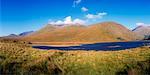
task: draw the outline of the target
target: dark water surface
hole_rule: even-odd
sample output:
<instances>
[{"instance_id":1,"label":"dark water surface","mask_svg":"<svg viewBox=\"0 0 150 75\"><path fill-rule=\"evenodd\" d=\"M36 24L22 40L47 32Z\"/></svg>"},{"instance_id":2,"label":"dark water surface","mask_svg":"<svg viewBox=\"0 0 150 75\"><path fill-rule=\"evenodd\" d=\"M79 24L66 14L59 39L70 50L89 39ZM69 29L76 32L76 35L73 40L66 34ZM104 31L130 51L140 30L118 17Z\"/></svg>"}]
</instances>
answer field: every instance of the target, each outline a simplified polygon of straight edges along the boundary
<instances>
[{"instance_id":1,"label":"dark water surface","mask_svg":"<svg viewBox=\"0 0 150 75\"><path fill-rule=\"evenodd\" d=\"M101 43L87 44L82 44L79 46L73 46L61 47L47 46L31 46L34 48L43 49L48 50L52 49L63 50L96 50L107 51L112 50L110 51L115 50L121 50L133 48L144 46L150 46L150 41L132 41L130 42L113 42Z\"/></svg>"}]
</instances>

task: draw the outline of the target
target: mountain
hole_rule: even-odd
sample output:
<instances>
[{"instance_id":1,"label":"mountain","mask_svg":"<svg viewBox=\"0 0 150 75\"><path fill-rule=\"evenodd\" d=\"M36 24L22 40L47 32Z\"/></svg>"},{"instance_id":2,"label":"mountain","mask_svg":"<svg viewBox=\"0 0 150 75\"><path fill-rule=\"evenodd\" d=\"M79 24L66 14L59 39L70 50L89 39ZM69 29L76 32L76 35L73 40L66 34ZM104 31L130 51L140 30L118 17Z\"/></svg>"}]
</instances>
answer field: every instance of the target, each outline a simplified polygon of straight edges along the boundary
<instances>
[{"instance_id":1,"label":"mountain","mask_svg":"<svg viewBox=\"0 0 150 75\"><path fill-rule=\"evenodd\" d=\"M25 36L34 32L35 31L29 31L21 33L20 32L19 36Z\"/></svg>"},{"instance_id":2,"label":"mountain","mask_svg":"<svg viewBox=\"0 0 150 75\"><path fill-rule=\"evenodd\" d=\"M34 32L35 31L26 31L28 32L23 32L17 35L18 34L11 34L7 36L3 36L2 38L6 38L10 39L8 38L13 39L19 39L30 34Z\"/></svg>"},{"instance_id":3,"label":"mountain","mask_svg":"<svg viewBox=\"0 0 150 75\"><path fill-rule=\"evenodd\" d=\"M134 29L132 31L138 35L142 36L143 38L148 35L150 35L150 26L139 26Z\"/></svg>"},{"instance_id":4,"label":"mountain","mask_svg":"<svg viewBox=\"0 0 150 75\"><path fill-rule=\"evenodd\" d=\"M137 39L137 35L135 34L131 31L125 27L120 24L113 22L102 22L104 23L100 23L92 25L87 26L85 25L66 25L62 27L62 26L60 27L53 25L48 24L48 25L38 31L35 32L22 38L23 39L28 41L37 42L106 42L123 41L128 41L135 40Z\"/></svg>"},{"instance_id":5,"label":"mountain","mask_svg":"<svg viewBox=\"0 0 150 75\"><path fill-rule=\"evenodd\" d=\"M16 34L9 34L11 35L1 37L0 39L18 39L19 36Z\"/></svg>"},{"instance_id":6,"label":"mountain","mask_svg":"<svg viewBox=\"0 0 150 75\"><path fill-rule=\"evenodd\" d=\"M13 37L17 37L19 36L15 34L11 34L7 36L4 37L11 37L9 38Z\"/></svg>"}]
</instances>

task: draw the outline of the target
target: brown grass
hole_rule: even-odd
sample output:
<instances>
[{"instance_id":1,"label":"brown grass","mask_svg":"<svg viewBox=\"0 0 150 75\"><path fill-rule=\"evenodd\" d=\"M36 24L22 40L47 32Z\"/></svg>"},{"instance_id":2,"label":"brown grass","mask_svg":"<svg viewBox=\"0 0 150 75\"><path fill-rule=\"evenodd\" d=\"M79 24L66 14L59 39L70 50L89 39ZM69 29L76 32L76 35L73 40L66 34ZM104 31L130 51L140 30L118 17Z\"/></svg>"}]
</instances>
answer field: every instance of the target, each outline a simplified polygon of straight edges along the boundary
<instances>
[{"instance_id":1,"label":"brown grass","mask_svg":"<svg viewBox=\"0 0 150 75\"><path fill-rule=\"evenodd\" d=\"M12 41L6 40L0 42L0 74L7 74L28 75L37 75L41 74L48 75L54 75L58 74L67 75L128 75L126 74L135 75L146 75L150 74L149 69L150 71L150 48L148 47L143 47L118 51L93 51L95 50L88 51L84 51L80 50L76 51L66 51L52 50L48 50L48 51L31 48L30 45L29 45L22 41Z\"/></svg>"}]
</instances>

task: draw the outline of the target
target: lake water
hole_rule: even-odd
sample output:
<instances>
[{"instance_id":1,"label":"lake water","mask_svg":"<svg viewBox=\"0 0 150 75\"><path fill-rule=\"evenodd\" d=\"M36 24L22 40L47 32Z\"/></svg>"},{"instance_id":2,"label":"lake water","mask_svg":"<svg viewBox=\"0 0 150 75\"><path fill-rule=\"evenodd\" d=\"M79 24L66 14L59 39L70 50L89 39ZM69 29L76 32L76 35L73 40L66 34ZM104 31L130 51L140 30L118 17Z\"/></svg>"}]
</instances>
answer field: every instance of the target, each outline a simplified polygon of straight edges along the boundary
<instances>
[{"instance_id":1,"label":"lake water","mask_svg":"<svg viewBox=\"0 0 150 75\"><path fill-rule=\"evenodd\" d=\"M150 46L150 41L132 41L130 42L113 42L101 43L87 44L82 44L79 46L73 46L61 47L47 46L31 46L34 48L43 49L48 50L52 49L63 50L96 50L107 51L112 50L110 51L115 50L121 50L133 48L144 46Z\"/></svg>"}]
</instances>

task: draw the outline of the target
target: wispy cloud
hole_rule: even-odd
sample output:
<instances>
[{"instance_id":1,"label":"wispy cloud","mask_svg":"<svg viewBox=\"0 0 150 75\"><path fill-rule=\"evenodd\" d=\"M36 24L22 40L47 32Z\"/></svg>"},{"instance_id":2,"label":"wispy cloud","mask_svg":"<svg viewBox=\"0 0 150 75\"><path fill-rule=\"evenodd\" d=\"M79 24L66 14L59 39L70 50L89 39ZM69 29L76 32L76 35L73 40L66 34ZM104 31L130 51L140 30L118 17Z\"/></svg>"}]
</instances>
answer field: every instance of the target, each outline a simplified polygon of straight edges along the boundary
<instances>
[{"instance_id":1,"label":"wispy cloud","mask_svg":"<svg viewBox=\"0 0 150 75\"><path fill-rule=\"evenodd\" d=\"M76 7L80 2L81 4L81 0L74 0L73 3L73 5L71 6Z\"/></svg>"},{"instance_id":2,"label":"wispy cloud","mask_svg":"<svg viewBox=\"0 0 150 75\"><path fill-rule=\"evenodd\" d=\"M52 21L49 22L49 24L60 25L64 25L73 24L77 24L84 25L86 22L83 20L77 18L73 20L72 21L72 17L70 16L66 17L65 16L64 20Z\"/></svg>"},{"instance_id":3,"label":"wispy cloud","mask_svg":"<svg viewBox=\"0 0 150 75\"><path fill-rule=\"evenodd\" d=\"M138 26L150 26L150 24L147 24L140 22L135 24Z\"/></svg>"},{"instance_id":4,"label":"wispy cloud","mask_svg":"<svg viewBox=\"0 0 150 75\"><path fill-rule=\"evenodd\" d=\"M104 18L102 17L108 14L105 12L101 12L103 13L93 14L88 14L87 13L86 18L91 19L95 19Z\"/></svg>"},{"instance_id":5,"label":"wispy cloud","mask_svg":"<svg viewBox=\"0 0 150 75\"><path fill-rule=\"evenodd\" d=\"M87 12L88 10L88 8L84 7L83 7L80 9L84 12Z\"/></svg>"}]
</instances>

